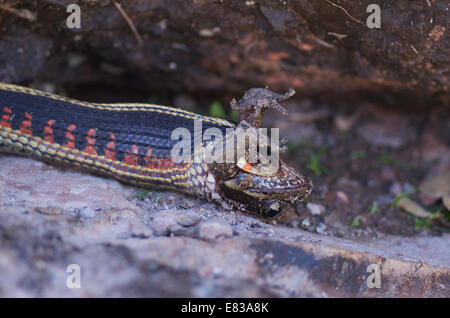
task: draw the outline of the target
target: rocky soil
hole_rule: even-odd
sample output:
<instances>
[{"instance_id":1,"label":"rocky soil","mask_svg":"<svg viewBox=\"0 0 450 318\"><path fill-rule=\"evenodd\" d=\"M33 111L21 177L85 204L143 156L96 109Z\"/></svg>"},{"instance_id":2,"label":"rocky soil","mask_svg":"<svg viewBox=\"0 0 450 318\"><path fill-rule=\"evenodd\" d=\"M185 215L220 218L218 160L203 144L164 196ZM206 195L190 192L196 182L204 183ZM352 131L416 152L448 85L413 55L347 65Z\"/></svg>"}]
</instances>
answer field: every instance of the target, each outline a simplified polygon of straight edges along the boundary
<instances>
[{"instance_id":1,"label":"rocky soil","mask_svg":"<svg viewBox=\"0 0 450 318\"><path fill-rule=\"evenodd\" d=\"M388 235L372 240L351 240L315 234L302 230L267 223L252 217L178 194L154 191L144 195L140 190L115 181L71 170L57 168L33 160L0 154L0 295L16 297L127 296L264 297L274 296L289 297L313 296L317 297L354 296L358 297L387 296L450 297L450 272L449 235L402 238ZM66 284L69 275L66 271L70 264L77 264L81 271L81 288L68 288ZM368 267L371 263L380 266L381 288L370 288Z\"/></svg>"}]
</instances>

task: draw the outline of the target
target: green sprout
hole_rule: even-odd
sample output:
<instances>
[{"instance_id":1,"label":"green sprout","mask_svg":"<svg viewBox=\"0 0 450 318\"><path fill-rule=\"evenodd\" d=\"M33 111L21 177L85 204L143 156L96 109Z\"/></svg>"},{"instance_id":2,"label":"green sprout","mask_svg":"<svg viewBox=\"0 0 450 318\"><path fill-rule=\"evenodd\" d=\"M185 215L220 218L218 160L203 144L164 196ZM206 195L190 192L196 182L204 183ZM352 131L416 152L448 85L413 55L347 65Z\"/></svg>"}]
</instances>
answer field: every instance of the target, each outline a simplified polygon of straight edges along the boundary
<instances>
[{"instance_id":1,"label":"green sprout","mask_svg":"<svg viewBox=\"0 0 450 318\"><path fill-rule=\"evenodd\" d=\"M372 215L381 211L378 204L378 200L377 202L376 200L372 202L372 205L371 205L369 210L371 215Z\"/></svg>"},{"instance_id":2,"label":"green sprout","mask_svg":"<svg viewBox=\"0 0 450 318\"><path fill-rule=\"evenodd\" d=\"M210 106L209 111L209 115L213 117L220 118L227 118L226 113L222 105L219 101L214 101Z\"/></svg>"},{"instance_id":3,"label":"green sprout","mask_svg":"<svg viewBox=\"0 0 450 318\"><path fill-rule=\"evenodd\" d=\"M235 110L231 110L227 116L225 109L219 101L214 102L210 104L209 112L209 116L213 117L220 118L228 119L235 122L238 122L239 120L240 113L239 112Z\"/></svg>"},{"instance_id":4,"label":"green sprout","mask_svg":"<svg viewBox=\"0 0 450 318\"><path fill-rule=\"evenodd\" d=\"M322 175L322 174L326 173L326 169L320 165L321 158L325 150L325 147L321 147L317 153L312 153L306 166L308 169L312 171L318 176Z\"/></svg>"},{"instance_id":5,"label":"green sprout","mask_svg":"<svg viewBox=\"0 0 450 318\"><path fill-rule=\"evenodd\" d=\"M151 190L145 188L141 188L139 191L131 196L132 199L137 198L141 198L147 195Z\"/></svg>"},{"instance_id":6,"label":"green sprout","mask_svg":"<svg viewBox=\"0 0 450 318\"><path fill-rule=\"evenodd\" d=\"M358 216L354 217L356 218L352 218L354 219L352 220L350 225L351 227L352 228L360 226L360 221Z\"/></svg>"},{"instance_id":7,"label":"green sprout","mask_svg":"<svg viewBox=\"0 0 450 318\"><path fill-rule=\"evenodd\" d=\"M446 220L450 219L450 215L446 215L446 210L442 207L438 207L434 206L429 210L432 215L428 217L422 218L417 217L412 215L408 215L408 218L412 219L414 222L415 229L421 229L423 228L429 230L433 224L433 222L435 219L443 217ZM443 232L448 232L448 229L444 229L444 228L439 229L439 227L435 226L432 227Z\"/></svg>"},{"instance_id":8,"label":"green sprout","mask_svg":"<svg viewBox=\"0 0 450 318\"><path fill-rule=\"evenodd\" d=\"M439 213L433 213L433 215L429 217L422 218L412 215L408 214L407 216L408 218L413 220L414 222L414 226L416 230L422 229L426 229L428 230L430 229L433 222L438 216Z\"/></svg>"},{"instance_id":9,"label":"green sprout","mask_svg":"<svg viewBox=\"0 0 450 318\"><path fill-rule=\"evenodd\" d=\"M398 204L402 198L406 197L410 197L409 196L417 191L416 189L409 189L405 191L397 196L392 206L393 206L394 209L398 209Z\"/></svg>"}]
</instances>

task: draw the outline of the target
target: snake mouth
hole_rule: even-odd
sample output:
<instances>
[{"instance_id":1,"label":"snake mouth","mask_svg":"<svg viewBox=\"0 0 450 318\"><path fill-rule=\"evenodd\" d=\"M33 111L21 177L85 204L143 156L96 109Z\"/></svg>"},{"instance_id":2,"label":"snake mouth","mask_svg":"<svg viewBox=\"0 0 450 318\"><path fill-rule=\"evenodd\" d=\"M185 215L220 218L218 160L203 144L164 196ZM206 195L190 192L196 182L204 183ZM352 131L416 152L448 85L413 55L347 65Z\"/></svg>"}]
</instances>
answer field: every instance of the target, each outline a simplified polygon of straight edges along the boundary
<instances>
[{"instance_id":1,"label":"snake mouth","mask_svg":"<svg viewBox=\"0 0 450 318\"><path fill-rule=\"evenodd\" d=\"M312 190L312 184L308 181L287 185L274 185L271 187L262 188L258 187L245 187L247 188L237 187L231 180L228 185L221 188L226 197L231 200L234 205L254 213L256 212L259 216L272 218L276 216L283 211L286 206L290 204L299 204L305 197L309 195Z\"/></svg>"},{"instance_id":2,"label":"snake mouth","mask_svg":"<svg viewBox=\"0 0 450 318\"><path fill-rule=\"evenodd\" d=\"M274 188L248 188L245 190L254 193L261 193L261 194L265 193L269 194L276 193L284 193L295 192L303 189L306 187L310 186L310 183L305 183L307 184L303 184L288 186L282 186Z\"/></svg>"},{"instance_id":3,"label":"snake mouth","mask_svg":"<svg viewBox=\"0 0 450 318\"><path fill-rule=\"evenodd\" d=\"M251 196L256 196L262 199L276 199L280 201L284 201L294 203L302 201L303 198L307 196L311 193L313 187L310 181L304 180L306 181L293 184L285 185L277 185L273 187L267 187L263 188L259 187L249 187L244 190L242 190Z\"/></svg>"},{"instance_id":4,"label":"snake mouth","mask_svg":"<svg viewBox=\"0 0 450 318\"><path fill-rule=\"evenodd\" d=\"M235 206L249 211L258 213L258 215L265 217L271 217L275 216L283 210L283 208L290 204L298 204L312 192L312 183L299 173L293 173L285 168L283 171L291 172L290 174L286 173L268 177L251 174L244 172L240 172L232 177L224 181L220 185L220 190L224 196L233 202Z\"/></svg>"}]
</instances>

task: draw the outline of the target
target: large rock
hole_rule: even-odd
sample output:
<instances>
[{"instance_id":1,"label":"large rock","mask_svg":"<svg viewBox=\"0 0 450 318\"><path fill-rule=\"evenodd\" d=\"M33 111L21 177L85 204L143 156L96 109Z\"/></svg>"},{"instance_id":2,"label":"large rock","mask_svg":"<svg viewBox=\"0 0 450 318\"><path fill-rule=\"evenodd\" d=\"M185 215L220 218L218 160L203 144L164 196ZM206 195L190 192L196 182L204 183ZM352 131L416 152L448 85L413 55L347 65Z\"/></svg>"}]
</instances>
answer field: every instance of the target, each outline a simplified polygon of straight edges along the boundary
<instances>
[{"instance_id":1,"label":"large rock","mask_svg":"<svg viewBox=\"0 0 450 318\"><path fill-rule=\"evenodd\" d=\"M111 1L81 1L81 29L70 29L65 22L69 15L65 10L72 0L47 0L35 1L19 0L0 7L0 81L16 82L48 80L66 84L110 84L128 91L138 88L143 90L212 91L241 92L250 87L264 87L269 84L272 89L283 91L292 86L300 96L313 96L335 102L337 98L375 98L396 106L431 105L448 103L449 79L447 69L449 63L448 4L445 0L427 1L391 0L381 1L381 28L369 28L366 23L371 13L366 10L375 1L329 0L251 1L233 0L177 1L137 0L123 1L120 9Z\"/></svg>"},{"instance_id":2,"label":"large rock","mask_svg":"<svg viewBox=\"0 0 450 318\"><path fill-rule=\"evenodd\" d=\"M405 238L391 237L370 241L354 241L322 236L300 230L267 224L256 218L232 211L227 211L212 204L169 192L152 192L143 199L139 189L124 185L114 180L54 167L29 159L0 154L0 296L98 296L193 296L210 297L317 296L450 297L450 236ZM65 272L70 264L77 264L81 270L81 289L67 289L66 281L71 273ZM373 282L367 269L372 263L380 268L380 288L369 288Z\"/></svg>"}]
</instances>

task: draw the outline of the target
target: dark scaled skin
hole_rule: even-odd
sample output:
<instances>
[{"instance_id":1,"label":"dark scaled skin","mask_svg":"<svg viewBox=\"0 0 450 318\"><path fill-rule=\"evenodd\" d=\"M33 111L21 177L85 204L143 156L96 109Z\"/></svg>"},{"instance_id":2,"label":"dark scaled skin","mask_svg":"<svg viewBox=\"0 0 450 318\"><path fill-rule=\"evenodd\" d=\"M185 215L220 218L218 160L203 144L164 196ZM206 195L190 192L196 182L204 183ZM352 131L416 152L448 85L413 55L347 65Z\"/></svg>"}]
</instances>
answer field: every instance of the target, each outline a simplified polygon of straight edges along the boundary
<instances>
[{"instance_id":1,"label":"dark scaled skin","mask_svg":"<svg viewBox=\"0 0 450 318\"><path fill-rule=\"evenodd\" d=\"M281 209L288 204L297 204L303 201L312 192L312 183L305 178L301 173L280 158L280 165L278 171L270 175L265 175L247 171L240 169L236 165L226 164L216 164L209 167L219 181L219 190L222 197L226 202L239 209L252 212L258 211L260 216L269 217L273 217L283 210ZM233 99L230 103L232 108L241 113L239 123L237 127L245 130L250 129L260 128L265 110L269 108L276 109L286 116L287 112L278 102L285 100L296 93L292 88L286 94L278 94L266 88L254 88L247 91L238 103Z\"/></svg>"}]
</instances>

